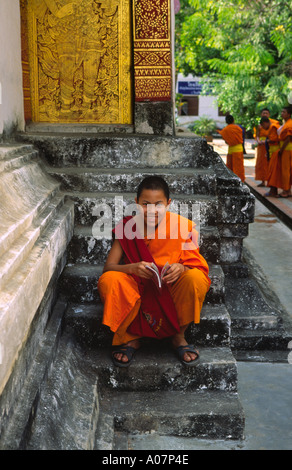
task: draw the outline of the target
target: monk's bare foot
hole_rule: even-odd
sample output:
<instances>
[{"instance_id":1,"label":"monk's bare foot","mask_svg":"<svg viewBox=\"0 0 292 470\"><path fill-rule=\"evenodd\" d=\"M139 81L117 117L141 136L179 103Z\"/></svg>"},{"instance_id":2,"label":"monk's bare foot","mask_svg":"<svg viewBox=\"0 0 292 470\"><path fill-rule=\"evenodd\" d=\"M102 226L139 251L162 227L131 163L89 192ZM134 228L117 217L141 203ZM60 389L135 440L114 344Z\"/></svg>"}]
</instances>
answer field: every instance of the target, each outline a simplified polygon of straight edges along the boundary
<instances>
[{"instance_id":1,"label":"monk's bare foot","mask_svg":"<svg viewBox=\"0 0 292 470\"><path fill-rule=\"evenodd\" d=\"M188 344L183 335L179 334L178 334L172 337L172 344L175 349L176 349L180 346L187 346ZM183 356L183 360L186 362L190 362L194 361L197 357L198 356L196 353L186 352Z\"/></svg>"},{"instance_id":2,"label":"monk's bare foot","mask_svg":"<svg viewBox=\"0 0 292 470\"><path fill-rule=\"evenodd\" d=\"M129 357L125 354L117 352L115 353L113 353L114 358L118 360L117 361L125 363L129 362ZM138 350L140 346L140 343L138 339L130 341L125 345L122 346L129 346L133 348Z\"/></svg>"}]
</instances>

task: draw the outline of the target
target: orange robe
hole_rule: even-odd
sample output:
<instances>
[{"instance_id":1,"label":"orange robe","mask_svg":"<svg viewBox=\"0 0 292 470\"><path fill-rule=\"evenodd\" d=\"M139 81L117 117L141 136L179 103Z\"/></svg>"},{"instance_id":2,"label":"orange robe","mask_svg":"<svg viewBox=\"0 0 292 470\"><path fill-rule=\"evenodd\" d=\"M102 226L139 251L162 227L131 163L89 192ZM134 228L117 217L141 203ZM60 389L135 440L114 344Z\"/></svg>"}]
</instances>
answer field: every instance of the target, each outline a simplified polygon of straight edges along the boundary
<instances>
[{"instance_id":1,"label":"orange robe","mask_svg":"<svg viewBox=\"0 0 292 470\"><path fill-rule=\"evenodd\" d=\"M292 183L292 141L286 146L286 147L282 154L281 159L281 171L282 187L284 191L290 191ZM292 119L288 119L284 125L281 129L279 137L280 141L280 147L282 146L287 137L292 137Z\"/></svg>"},{"instance_id":2,"label":"orange robe","mask_svg":"<svg viewBox=\"0 0 292 470\"><path fill-rule=\"evenodd\" d=\"M267 183L269 187L282 188L281 173L281 163L278 157L278 152L280 147L279 142L279 137L277 132L279 125L278 121L270 120L271 122L270 128L268 129L269 151L269 155L270 159L268 164L268 168Z\"/></svg>"},{"instance_id":3,"label":"orange robe","mask_svg":"<svg viewBox=\"0 0 292 470\"><path fill-rule=\"evenodd\" d=\"M243 150L243 140L242 129L238 126L234 124L229 124L219 132L222 136L225 141L229 147L227 157L226 166L238 176L244 183L245 177L244 163Z\"/></svg>"},{"instance_id":4,"label":"orange robe","mask_svg":"<svg viewBox=\"0 0 292 470\"><path fill-rule=\"evenodd\" d=\"M262 144L258 144L257 148L257 152L255 170L255 180L266 181L268 177L268 166L267 151L266 146L264 142L265 142L268 136L269 130L266 130L261 127L263 126L259 126L259 140L263 142Z\"/></svg>"},{"instance_id":5,"label":"orange robe","mask_svg":"<svg viewBox=\"0 0 292 470\"><path fill-rule=\"evenodd\" d=\"M176 282L169 286L169 290L175 305L180 327L192 322L199 323L201 310L206 294L210 287L209 270L207 262L200 253L197 242L198 234L192 222L176 214L167 212L164 221L166 228L165 239L160 239L158 229L153 239L145 239L146 244L157 265L162 267L167 261L171 264L180 263L190 268L182 274ZM113 345L123 344L138 337L132 335L127 332L128 327L139 312L141 300L137 283L131 275L116 271L107 271L99 278L98 289L104 305L103 324L107 325L114 332ZM186 224L187 232L191 232L193 237L187 240L187 235L180 230L182 224ZM157 288L153 284L153 289Z\"/></svg>"}]
</instances>

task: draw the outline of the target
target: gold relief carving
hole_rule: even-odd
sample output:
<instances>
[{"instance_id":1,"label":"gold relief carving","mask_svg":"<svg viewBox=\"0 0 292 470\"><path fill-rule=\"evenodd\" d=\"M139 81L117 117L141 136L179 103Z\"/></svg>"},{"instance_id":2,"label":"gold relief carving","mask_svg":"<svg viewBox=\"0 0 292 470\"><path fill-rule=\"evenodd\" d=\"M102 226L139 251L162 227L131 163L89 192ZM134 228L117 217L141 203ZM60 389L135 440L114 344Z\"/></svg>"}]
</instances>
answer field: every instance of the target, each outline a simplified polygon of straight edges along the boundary
<instances>
[{"instance_id":1,"label":"gold relief carving","mask_svg":"<svg viewBox=\"0 0 292 470\"><path fill-rule=\"evenodd\" d=\"M28 0L28 19L30 62L32 77L31 83L33 103L33 120L40 122L74 122L111 124L112 123L130 124L132 120L131 111L131 88L130 65L131 50L130 25L130 7L129 0Z\"/></svg>"}]
</instances>

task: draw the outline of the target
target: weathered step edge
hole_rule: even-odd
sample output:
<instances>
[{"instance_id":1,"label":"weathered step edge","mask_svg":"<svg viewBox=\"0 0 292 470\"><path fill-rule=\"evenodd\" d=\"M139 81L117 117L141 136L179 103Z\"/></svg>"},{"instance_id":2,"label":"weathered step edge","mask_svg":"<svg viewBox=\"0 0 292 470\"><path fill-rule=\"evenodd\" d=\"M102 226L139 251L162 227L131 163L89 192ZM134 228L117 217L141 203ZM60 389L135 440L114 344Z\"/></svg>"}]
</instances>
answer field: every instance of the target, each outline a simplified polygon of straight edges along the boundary
<instances>
[{"instance_id":1,"label":"weathered step edge","mask_svg":"<svg viewBox=\"0 0 292 470\"><path fill-rule=\"evenodd\" d=\"M65 332L59 342L56 358L47 379L42 388L37 412L31 427L31 434L26 446L26 450L93 450L95 442L95 435L99 414L99 396L97 382L97 376L89 370L83 362L73 341Z\"/></svg>"},{"instance_id":2,"label":"weathered step edge","mask_svg":"<svg viewBox=\"0 0 292 470\"><path fill-rule=\"evenodd\" d=\"M111 348L96 350L89 352L91 366L98 376L100 388L104 390L135 391L161 391L178 390L185 391L208 390L237 391L237 365L229 347L200 347L200 362L194 367L189 367L181 364L176 355L169 344L143 342L129 367L125 368L115 367L111 359Z\"/></svg>"},{"instance_id":3,"label":"weathered step edge","mask_svg":"<svg viewBox=\"0 0 292 470\"><path fill-rule=\"evenodd\" d=\"M25 449L30 436L32 423L36 414L42 387L45 382L51 366L55 357L62 330L62 320L67 304L64 299L58 299L47 322L47 326L43 334L42 342L38 341L38 348L33 357L32 361L30 362L28 372L19 394L8 416L2 416L2 422L6 424L1 428L0 442L0 450L18 450ZM8 413L8 407L6 403L6 413ZM39 334L38 329L34 335Z\"/></svg>"},{"instance_id":4,"label":"weathered step edge","mask_svg":"<svg viewBox=\"0 0 292 470\"><path fill-rule=\"evenodd\" d=\"M241 440L244 436L244 426L245 422L244 413L238 397L237 393L215 391L183 392L170 391L166 392L149 392L145 393L137 392L111 392L101 398L101 413L106 414L108 424L110 424L109 416L113 417L115 431L126 433L135 433L156 432L162 435L217 439ZM110 446L108 440L106 446Z\"/></svg>"},{"instance_id":5,"label":"weathered step edge","mask_svg":"<svg viewBox=\"0 0 292 470\"><path fill-rule=\"evenodd\" d=\"M18 139L23 142L27 142L34 145L39 151L41 156L51 165L56 167L77 165L79 166L113 168L118 167L131 168L140 168L142 162L145 167L153 169L157 166L168 168L192 167L197 168L207 168L213 164L216 155L204 139L199 138L146 136L128 135L123 136L105 135L96 136L88 135L47 135L19 134Z\"/></svg>"},{"instance_id":6,"label":"weathered step edge","mask_svg":"<svg viewBox=\"0 0 292 470\"><path fill-rule=\"evenodd\" d=\"M68 304L64 318L64 323L66 328L70 328L77 344L83 347L92 349L111 346L113 334L108 327L102 325L103 305L99 302L91 304ZM213 346L230 346L231 321L228 312L223 304L215 305L210 305L204 304L202 310L200 323L196 325L191 325L186 332L186 337L188 342L198 345Z\"/></svg>"},{"instance_id":7,"label":"weathered step edge","mask_svg":"<svg viewBox=\"0 0 292 470\"><path fill-rule=\"evenodd\" d=\"M82 263L84 264L79 264L67 265L60 280L59 287L59 292L65 295L69 296L71 302L76 303L93 302L97 302L100 300L97 288L97 282L102 273L103 265L93 265ZM205 300L207 302L220 304L224 302L225 289L224 284L224 274L221 265L209 265L210 270L209 274L211 281L211 285Z\"/></svg>"}]
</instances>

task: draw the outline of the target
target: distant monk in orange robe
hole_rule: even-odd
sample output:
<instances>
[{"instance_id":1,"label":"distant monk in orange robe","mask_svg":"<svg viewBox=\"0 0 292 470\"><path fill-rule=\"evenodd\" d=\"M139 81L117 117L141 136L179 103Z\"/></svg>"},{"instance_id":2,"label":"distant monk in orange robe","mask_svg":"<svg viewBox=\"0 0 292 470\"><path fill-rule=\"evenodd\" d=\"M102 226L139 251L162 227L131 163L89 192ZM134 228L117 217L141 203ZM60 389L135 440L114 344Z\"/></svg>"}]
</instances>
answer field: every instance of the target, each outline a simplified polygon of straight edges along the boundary
<instances>
[{"instance_id":1,"label":"distant monk in orange robe","mask_svg":"<svg viewBox=\"0 0 292 470\"><path fill-rule=\"evenodd\" d=\"M281 115L285 123L279 130L280 149L278 153L281 163L281 173L282 187L283 191L279 196L285 198L292 196L291 192L292 178L292 121L291 117L292 113L292 106L288 106L283 108Z\"/></svg>"},{"instance_id":2,"label":"distant monk in orange robe","mask_svg":"<svg viewBox=\"0 0 292 470\"><path fill-rule=\"evenodd\" d=\"M208 264L199 251L198 242L198 234L192 221L168 211L170 201L168 184L159 176L151 176L144 179L139 185L136 200L140 213L133 217L126 217L114 230L115 238L104 267L104 272L98 282L98 289L104 305L103 324L107 325L114 332L112 359L115 365L127 368L140 345L140 340L144 335L160 339L165 318L171 318L172 324L170 333L164 332L164 337L170 337L172 346L176 351L181 362L186 365L196 365L199 359L199 352L192 345L188 345L185 339L185 331L192 322L199 323L202 306L210 285ZM162 289L156 287L155 276L150 269L152 260L159 270L169 262L168 269L162 279ZM159 319L159 308L164 316ZM131 236L131 227L134 227L134 236Z\"/></svg>"},{"instance_id":3,"label":"distant monk in orange robe","mask_svg":"<svg viewBox=\"0 0 292 470\"><path fill-rule=\"evenodd\" d=\"M256 155L255 176L255 180L262 181L258 185L259 187L264 186L266 181L268 180L269 166L269 159L267 153L267 147L266 142L268 135L269 130L267 129L260 123L260 124L256 130L255 138L258 144L257 149ZM261 112L261 118L268 118L272 124L279 127L279 123L275 120L270 118L270 112L268 108L264 108Z\"/></svg>"},{"instance_id":4,"label":"distant monk in orange robe","mask_svg":"<svg viewBox=\"0 0 292 470\"><path fill-rule=\"evenodd\" d=\"M229 147L228 150L226 165L230 170L238 176L244 183L245 179L244 161L243 152L243 136L242 129L238 125L234 124L234 119L232 115L227 115L225 119L227 126L221 130L217 129Z\"/></svg>"},{"instance_id":5,"label":"distant monk in orange robe","mask_svg":"<svg viewBox=\"0 0 292 470\"><path fill-rule=\"evenodd\" d=\"M278 197L278 190L281 186L281 168L280 161L278 157L278 152L280 148L279 141L278 130L280 126L279 122L275 120L270 119L265 116L261 118L260 125L267 133L267 140L268 162L267 184L270 188L269 192L264 195L267 197Z\"/></svg>"}]
</instances>

